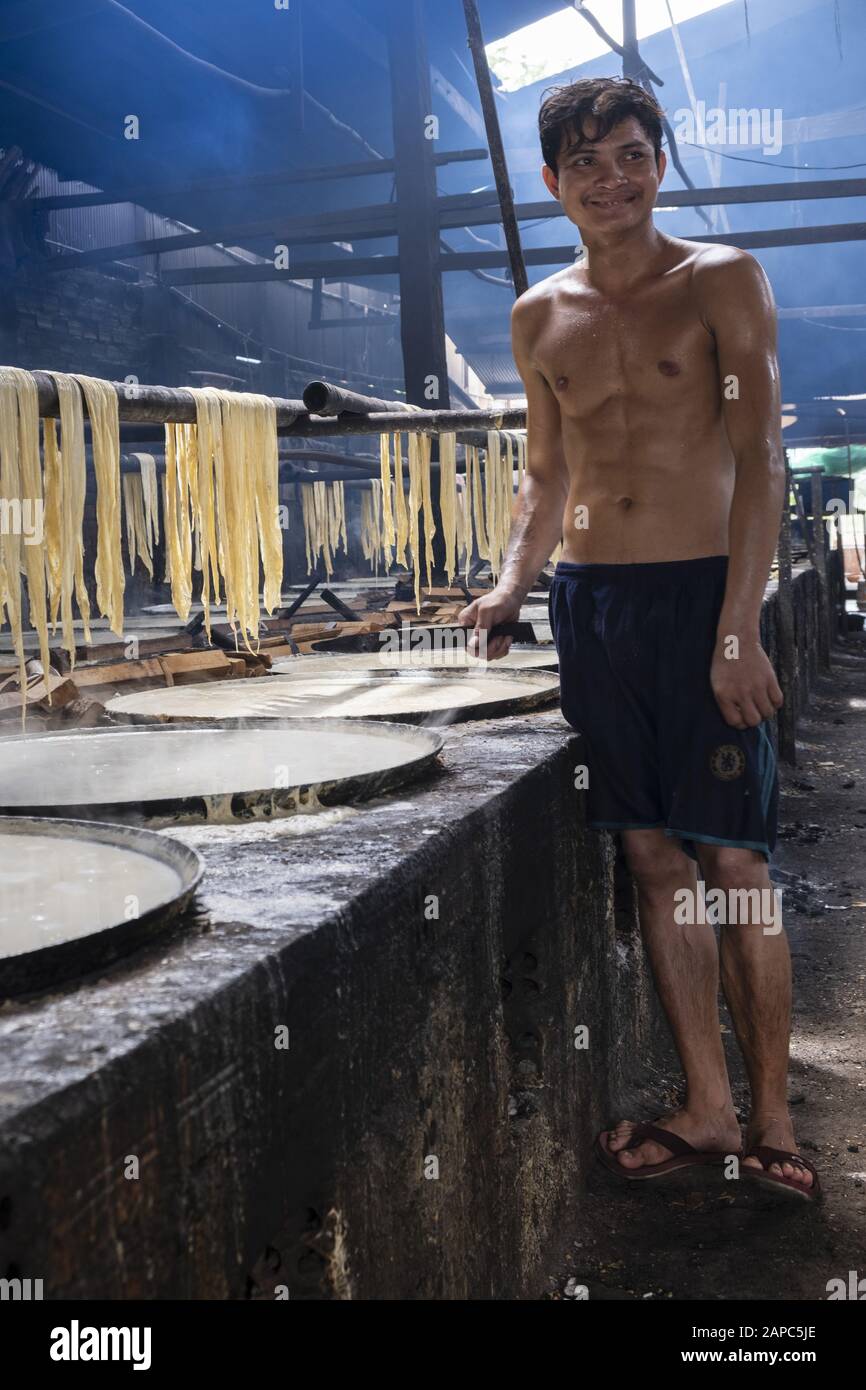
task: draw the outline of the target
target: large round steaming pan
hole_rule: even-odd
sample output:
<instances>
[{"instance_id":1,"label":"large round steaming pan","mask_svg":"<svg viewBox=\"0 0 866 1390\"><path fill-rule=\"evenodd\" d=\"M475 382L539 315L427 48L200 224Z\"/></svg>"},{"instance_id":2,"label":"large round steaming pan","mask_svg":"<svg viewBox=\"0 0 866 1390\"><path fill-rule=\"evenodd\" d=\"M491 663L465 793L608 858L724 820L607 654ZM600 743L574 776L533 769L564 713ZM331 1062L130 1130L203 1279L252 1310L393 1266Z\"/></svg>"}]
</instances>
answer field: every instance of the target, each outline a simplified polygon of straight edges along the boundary
<instances>
[{"instance_id":1,"label":"large round steaming pan","mask_svg":"<svg viewBox=\"0 0 866 1390\"><path fill-rule=\"evenodd\" d=\"M62 982L105 967L163 932L169 923L186 908L203 874L203 864L196 852L170 837L140 828L67 819L49 819L16 816L0 819L0 837L22 837L22 849L28 837L75 843L89 856L95 845L111 847L105 861L122 860L129 864L128 854L140 855L153 869L156 882L146 897L147 909L128 920L119 893L115 919L93 931L43 946L6 953L6 944L0 931L0 997L33 992L56 986ZM39 873L51 882L52 860L47 854ZM58 904L64 887L61 881L52 886L52 896ZM2 910L10 915L16 906L12 892Z\"/></svg>"},{"instance_id":2,"label":"large round steaming pan","mask_svg":"<svg viewBox=\"0 0 866 1390\"><path fill-rule=\"evenodd\" d=\"M351 652L317 653L280 658L273 661L270 674L284 676L314 675L318 676L342 675L393 669L426 670L432 669L497 671L534 670L557 670L558 658L555 647L513 646L505 656L489 663L469 655L464 648L440 652L420 649L407 652L390 652L383 649Z\"/></svg>"},{"instance_id":3,"label":"large round steaming pan","mask_svg":"<svg viewBox=\"0 0 866 1390\"><path fill-rule=\"evenodd\" d=\"M417 777L434 761L444 742L440 733L397 725L351 720L256 719L230 723L214 722L132 725L0 738L0 813L82 817L167 824L191 820L262 819L322 805L344 804L378 795Z\"/></svg>"},{"instance_id":4,"label":"large round steaming pan","mask_svg":"<svg viewBox=\"0 0 866 1390\"><path fill-rule=\"evenodd\" d=\"M222 721L298 717L380 720L437 724L475 718L487 718L528 711L553 700L559 692L559 678L551 673L499 672L491 670L396 670L367 671L342 677L297 676L212 682L147 690L112 698L105 707L112 717L138 722L151 720L172 721L211 719Z\"/></svg>"}]
</instances>

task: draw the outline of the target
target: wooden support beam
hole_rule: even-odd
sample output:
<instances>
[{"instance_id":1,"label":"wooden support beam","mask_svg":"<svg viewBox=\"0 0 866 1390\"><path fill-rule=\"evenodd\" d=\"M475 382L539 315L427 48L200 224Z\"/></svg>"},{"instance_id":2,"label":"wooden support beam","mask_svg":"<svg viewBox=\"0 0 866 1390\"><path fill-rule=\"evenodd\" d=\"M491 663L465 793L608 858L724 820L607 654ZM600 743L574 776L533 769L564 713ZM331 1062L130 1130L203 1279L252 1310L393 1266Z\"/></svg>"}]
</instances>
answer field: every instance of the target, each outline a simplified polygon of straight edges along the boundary
<instances>
[{"instance_id":1,"label":"wooden support beam","mask_svg":"<svg viewBox=\"0 0 866 1390\"><path fill-rule=\"evenodd\" d=\"M421 0L388 0L388 44L392 102L402 340L407 401L421 406L430 400L427 384L434 379L438 387L437 403L446 409L449 403L435 170L432 160L433 142L428 136L432 105L426 38Z\"/></svg>"},{"instance_id":2,"label":"wooden support beam","mask_svg":"<svg viewBox=\"0 0 866 1390\"><path fill-rule=\"evenodd\" d=\"M476 0L463 0L469 46L472 56L498 196L515 296L519 298L529 287L505 153L496 109L491 76L485 50L481 25Z\"/></svg>"},{"instance_id":3,"label":"wooden support beam","mask_svg":"<svg viewBox=\"0 0 866 1390\"><path fill-rule=\"evenodd\" d=\"M622 0L622 20L623 36L622 69L623 77L638 82L641 72L637 41L635 0Z\"/></svg>"},{"instance_id":4,"label":"wooden support beam","mask_svg":"<svg viewBox=\"0 0 866 1390\"><path fill-rule=\"evenodd\" d=\"M791 546L791 473L786 450L785 455L786 485L778 548L778 677L783 696L783 703L777 717L779 759L796 767L796 729L798 694L793 601L793 588Z\"/></svg>"},{"instance_id":5,"label":"wooden support beam","mask_svg":"<svg viewBox=\"0 0 866 1390\"><path fill-rule=\"evenodd\" d=\"M288 67L292 132L297 137L302 137L305 127L304 72L303 47L303 0L292 0L287 18L288 36Z\"/></svg>"},{"instance_id":6,"label":"wooden support beam","mask_svg":"<svg viewBox=\"0 0 866 1390\"><path fill-rule=\"evenodd\" d=\"M831 610L827 569L827 534L824 522L823 489L823 469L811 468L811 504L813 535L813 563L818 577L819 607L818 656L820 668L828 672L831 667L830 649L831 629Z\"/></svg>"},{"instance_id":7,"label":"wooden support beam","mask_svg":"<svg viewBox=\"0 0 866 1390\"><path fill-rule=\"evenodd\" d=\"M400 290L400 324L407 403L422 406L432 400L446 410L450 402L440 257L438 204L431 125L433 115L424 16L421 0L388 0L388 46L395 162L395 192ZM433 572L438 579L445 561L444 535L437 489L433 498ZM438 440L432 448L433 457L438 459Z\"/></svg>"}]
</instances>

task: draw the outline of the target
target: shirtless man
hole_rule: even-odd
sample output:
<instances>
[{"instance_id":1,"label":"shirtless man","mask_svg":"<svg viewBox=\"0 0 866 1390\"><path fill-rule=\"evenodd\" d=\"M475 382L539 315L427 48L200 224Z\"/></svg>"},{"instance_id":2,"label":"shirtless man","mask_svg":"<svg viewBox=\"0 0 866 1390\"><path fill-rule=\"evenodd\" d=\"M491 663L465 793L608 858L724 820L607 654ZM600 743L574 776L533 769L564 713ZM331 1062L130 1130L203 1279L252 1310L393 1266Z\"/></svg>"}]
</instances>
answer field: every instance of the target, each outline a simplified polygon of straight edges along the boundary
<instances>
[{"instance_id":1,"label":"shirtless man","mask_svg":"<svg viewBox=\"0 0 866 1390\"><path fill-rule=\"evenodd\" d=\"M683 890L722 889L725 903L773 902L767 863L775 842L776 764L764 724L782 704L781 690L759 639L759 614L776 543L785 489L774 305L762 267L744 251L669 237L653 224L652 211L665 168L659 107L642 88L623 79L587 79L553 91L539 112L544 182L580 232L589 262L569 267L531 288L512 309L513 353L527 392L528 461L498 586L462 611L461 620L479 630L513 619L560 538L563 552L550 591L550 614L559 657L563 714L586 737L589 825L619 831L637 890L642 933L688 1086L684 1106L647 1127L624 1120L598 1137L599 1156L621 1176L632 1180L740 1153L740 1174L812 1201L820 1192L814 1169L797 1154L787 1100L791 975L788 944L775 913L729 914L719 939L698 911L684 926ZM748 1072L752 1103L743 1148L719 1033L719 974ZM488 658L505 655L510 638L488 639Z\"/></svg>"}]
</instances>

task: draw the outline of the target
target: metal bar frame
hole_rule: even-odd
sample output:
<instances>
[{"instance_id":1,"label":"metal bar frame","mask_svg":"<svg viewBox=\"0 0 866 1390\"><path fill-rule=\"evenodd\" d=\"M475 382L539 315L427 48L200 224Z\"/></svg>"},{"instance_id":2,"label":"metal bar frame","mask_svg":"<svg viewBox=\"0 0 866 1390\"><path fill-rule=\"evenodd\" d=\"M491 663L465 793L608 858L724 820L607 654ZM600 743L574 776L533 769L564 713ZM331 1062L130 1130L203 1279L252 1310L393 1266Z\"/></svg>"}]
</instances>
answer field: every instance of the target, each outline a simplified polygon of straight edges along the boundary
<instances>
[{"instance_id":1,"label":"metal bar frame","mask_svg":"<svg viewBox=\"0 0 866 1390\"><path fill-rule=\"evenodd\" d=\"M398 256L361 258L348 256L344 259L311 261L293 264L290 271L279 271L273 265L202 267L162 272L161 281L166 285L257 282L284 278L309 279L317 277L344 282L397 274L400 264ZM700 234L688 239L697 242L734 246L743 249L825 244L866 240L866 222L723 234ZM438 262L441 272L507 268L509 263L506 251L474 252L442 254ZM543 248L528 248L523 257L527 265L568 265L575 259L575 245Z\"/></svg>"},{"instance_id":2,"label":"metal bar frame","mask_svg":"<svg viewBox=\"0 0 866 1390\"><path fill-rule=\"evenodd\" d=\"M45 195L28 200L28 206L40 211L50 211L134 202L146 206L148 200L232 191L242 188L277 187L290 183L318 182L355 177L380 176L394 171L394 160L384 158L380 160L359 161L346 164L246 175L236 175L192 182L182 185L154 184L134 187L114 193L98 190L88 193ZM434 163L441 166L459 162L479 162L488 159L487 149L476 149L433 153Z\"/></svg>"},{"instance_id":3,"label":"metal bar frame","mask_svg":"<svg viewBox=\"0 0 866 1390\"><path fill-rule=\"evenodd\" d=\"M206 230L176 234L52 256L43 264L50 269L69 269L109 261L225 243L234 244L245 239L273 233L286 245L325 244L342 240L380 239L397 236L397 213L393 204L377 204L350 210L287 219L283 214ZM866 178L853 178L791 183L763 184L740 188L689 189L660 192L656 207L698 207L702 205L733 205L866 196ZM497 220L498 210L505 220L506 213L487 190L477 194L447 195L436 200L440 229L489 225ZM566 216L556 199L514 205L509 188L506 195L516 222ZM519 228L515 229L519 247Z\"/></svg>"}]
</instances>

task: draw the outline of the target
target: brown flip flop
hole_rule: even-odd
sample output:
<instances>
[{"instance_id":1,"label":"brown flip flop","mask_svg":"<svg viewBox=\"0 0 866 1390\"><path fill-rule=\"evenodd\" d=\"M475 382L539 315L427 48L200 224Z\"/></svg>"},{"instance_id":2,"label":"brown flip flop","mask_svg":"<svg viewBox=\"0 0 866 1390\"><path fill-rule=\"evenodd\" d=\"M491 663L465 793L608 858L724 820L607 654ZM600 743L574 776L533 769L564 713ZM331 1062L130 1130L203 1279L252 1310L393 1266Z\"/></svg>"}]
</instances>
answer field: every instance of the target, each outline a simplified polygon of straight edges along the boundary
<instances>
[{"instance_id":1,"label":"brown flip flop","mask_svg":"<svg viewBox=\"0 0 866 1390\"><path fill-rule=\"evenodd\" d=\"M786 1194L811 1202L819 1202L823 1195L816 1169L810 1162L799 1155L766 1146L755 1146L747 1151L742 1157L757 1157L762 1166L760 1170L740 1164L740 1175L768 1188L783 1189ZM810 1188L806 1188L789 1178L769 1173L767 1170L773 1162L781 1164L787 1162L811 1173L814 1182Z\"/></svg>"},{"instance_id":2,"label":"brown flip flop","mask_svg":"<svg viewBox=\"0 0 866 1390\"><path fill-rule=\"evenodd\" d=\"M639 1123L624 1149L634 1149L647 1140L654 1141L671 1151L672 1157L656 1164L646 1165L631 1171L619 1163L617 1155L621 1150L614 1152L607 1147L606 1138L607 1131L602 1131L597 1138L595 1148L596 1155L607 1168L628 1181L643 1180L661 1176L687 1167L720 1165L730 1156L729 1151L702 1151L689 1144L686 1140L672 1132L648 1123Z\"/></svg>"}]
</instances>

